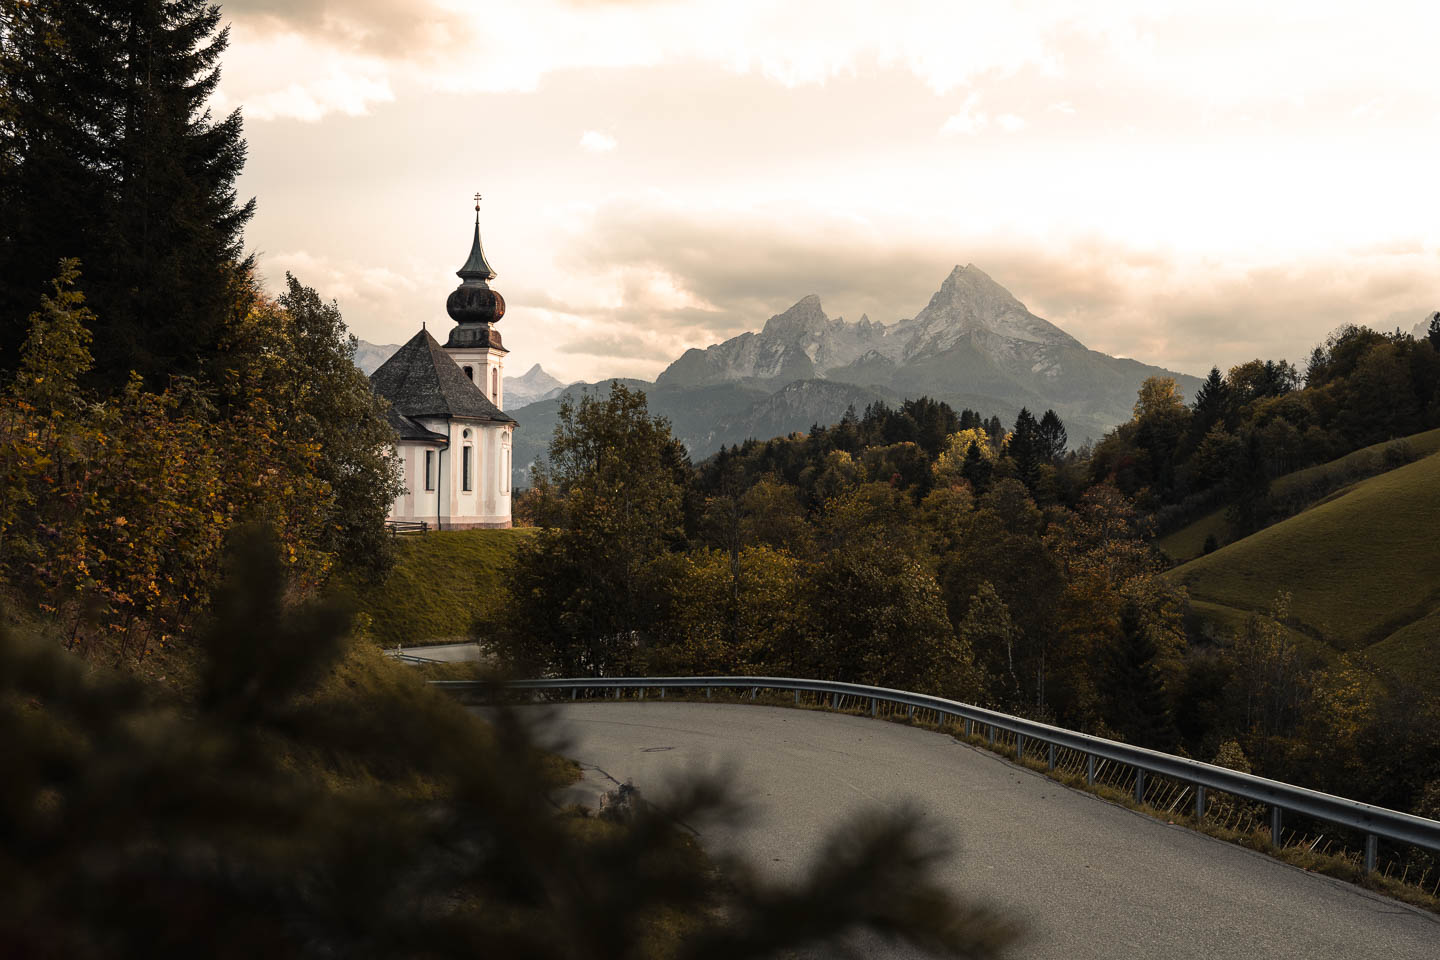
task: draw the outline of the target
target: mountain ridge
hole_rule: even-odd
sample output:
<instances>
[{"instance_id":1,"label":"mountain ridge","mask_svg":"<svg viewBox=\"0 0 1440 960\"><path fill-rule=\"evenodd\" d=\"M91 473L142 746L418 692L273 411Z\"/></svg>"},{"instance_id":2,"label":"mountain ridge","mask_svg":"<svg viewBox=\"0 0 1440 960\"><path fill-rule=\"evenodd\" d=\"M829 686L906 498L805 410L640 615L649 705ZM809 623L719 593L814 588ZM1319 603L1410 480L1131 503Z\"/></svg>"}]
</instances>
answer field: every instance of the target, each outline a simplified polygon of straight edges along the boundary
<instances>
[{"instance_id":1,"label":"mountain ridge","mask_svg":"<svg viewBox=\"0 0 1440 960\"><path fill-rule=\"evenodd\" d=\"M1193 396L1201 381L1194 376L1091 350L1067 332L1031 312L1012 293L972 263L954 267L919 313L886 325L864 317L855 323L827 316L818 295L807 295L760 327L706 348L688 350L656 378L656 385L679 390L736 382L775 389L798 379L831 380L907 398L923 396L989 409L1052 408L1070 425L1072 438L1096 437L1129 418L1136 391L1147 376L1172 376L1186 396Z\"/></svg>"}]
</instances>

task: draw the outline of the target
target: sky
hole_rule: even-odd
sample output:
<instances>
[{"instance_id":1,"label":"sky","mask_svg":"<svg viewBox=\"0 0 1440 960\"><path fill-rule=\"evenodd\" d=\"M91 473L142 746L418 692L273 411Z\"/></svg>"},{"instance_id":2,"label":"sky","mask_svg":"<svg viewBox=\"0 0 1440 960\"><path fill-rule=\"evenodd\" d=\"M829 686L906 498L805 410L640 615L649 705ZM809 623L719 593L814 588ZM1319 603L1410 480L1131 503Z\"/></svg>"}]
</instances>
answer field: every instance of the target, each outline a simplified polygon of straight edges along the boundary
<instances>
[{"instance_id":1,"label":"sky","mask_svg":"<svg viewBox=\"0 0 1440 960\"><path fill-rule=\"evenodd\" d=\"M828 315L890 323L917 314L953 266L975 263L1034 311L1095 349L1194 374L1260 357L1299 360L1344 322L1409 330L1440 305L1440 93L1433 38L1440 35L1440 5L1405 2L1087 0L1083 2L652 0L230 0L221 6L232 33L213 110L242 110L250 155L239 189L259 203L246 237L272 290L288 271L338 303L354 333L371 343L402 343L425 323L438 336L452 326L443 308L469 247L477 191L484 244L508 310L500 324L512 376L537 363L562 380L654 376L681 353L754 329L807 294L819 294Z\"/></svg>"}]
</instances>

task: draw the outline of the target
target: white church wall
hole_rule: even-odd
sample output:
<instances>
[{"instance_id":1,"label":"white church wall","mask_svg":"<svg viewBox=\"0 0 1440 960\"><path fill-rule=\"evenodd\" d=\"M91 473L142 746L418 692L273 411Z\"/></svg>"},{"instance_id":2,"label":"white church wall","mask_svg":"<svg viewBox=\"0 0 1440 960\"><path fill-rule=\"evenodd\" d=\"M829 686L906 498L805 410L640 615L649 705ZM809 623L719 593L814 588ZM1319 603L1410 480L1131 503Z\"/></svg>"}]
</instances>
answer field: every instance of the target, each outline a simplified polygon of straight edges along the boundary
<instances>
[{"instance_id":1,"label":"white church wall","mask_svg":"<svg viewBox=\"0 0 1440 960\"><path fill-rule=\"evenodd\" d=\"M401 443L396 451L402 462L402 481L404 490L391 506L389 519L408 521L425 521L435 526L437 522L436 510L439 504L439 489L425 490L425 463L427 451L432 457L432 485L438 488L443 450L438 445L409 443Z\"/></svg>"}]
</instances>

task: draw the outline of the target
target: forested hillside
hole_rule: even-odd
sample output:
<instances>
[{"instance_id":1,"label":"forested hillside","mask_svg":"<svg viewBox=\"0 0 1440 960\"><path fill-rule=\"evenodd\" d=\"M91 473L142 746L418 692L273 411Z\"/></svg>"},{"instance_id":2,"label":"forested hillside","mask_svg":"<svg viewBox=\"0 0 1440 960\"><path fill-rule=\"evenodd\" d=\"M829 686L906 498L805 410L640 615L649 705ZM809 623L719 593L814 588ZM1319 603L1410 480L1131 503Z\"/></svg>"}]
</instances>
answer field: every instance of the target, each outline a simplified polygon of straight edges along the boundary
<instances>
[{"instance_id":1,"label":"forested hillside","mask_svg":"<svg viewBox=\"0 0 1440 960\"><path fill-rule=\"evenodd\" d=\"M642 394L622 385L561 402L548 462L520 504L541 534L520 550L508 576L511 604L504 619L480 626L517 671L577 675L753 672L838 679L942 693L1161 749L1249 764L1258 772L1404 809L1440 811L1440 689L1412 665L1418 650L1440 651L1426 631L1433 622L1435 457L1418 460L1440 418L1440 322L1437 316L1425 338L1345 327L1314 352L1305 375L1281 361L1254 361L1211 376L1192 401L1163 377L1142 384L1130 419L1090 449L1070 450L1062 418L1023 410L1013 421L924 399L851 411L831 428L723 449L696 467ZM1229 545L1172 574L1156 532L1219 512ZM1367 470L1395 468L1291 519L1301 499L1365 462ZM1380 443L1379 467L1360 454L1334 468L1294 473Z\"/></svg>"}]
</instances>

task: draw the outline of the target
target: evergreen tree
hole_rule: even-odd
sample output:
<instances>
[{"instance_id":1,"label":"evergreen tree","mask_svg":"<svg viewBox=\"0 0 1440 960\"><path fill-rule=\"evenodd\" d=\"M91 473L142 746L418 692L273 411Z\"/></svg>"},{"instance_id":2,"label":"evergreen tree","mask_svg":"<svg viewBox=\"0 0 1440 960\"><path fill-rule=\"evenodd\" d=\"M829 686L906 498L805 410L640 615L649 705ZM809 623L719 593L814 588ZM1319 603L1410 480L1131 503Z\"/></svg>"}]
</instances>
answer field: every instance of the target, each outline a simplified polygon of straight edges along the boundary
<instances>
[{"instance_id":1,"label":"evergreen tree","mask_svg":"<svg viewBox=\"0 0 1440 960\"><path fill-rule=\"evenodd\" d=\"M1047 409L1039 424L1039 434L1042 441L1042 448L1044 457L1053 464L1058 464L1064 457L1068 443L1068 436L1063 422L1053 410Z\"/></svg>"},{"instance_id":2,"label":"evergreen tree","mask_svg":"<svg viewBox=\"0 0 1440 960\"><path fill-rule=\"evenodd\" d=\"M94 332L95 380L108 391L121 387L133 368L154 384L172 375L201 372L212 355L252 262L242 254L242 229L255 210L253 201L238 203L234 184L246 158L238 110L217 123L205 106L219 79L219 59L229 40L217 7L200 0L138 0L123 4L81 0L0 0L0 202L6 212L0 231L0 367L13 370L28 315L61 257L79 258L86 273L87 295L100 320Z\"/></svg>"},{"instance_id":3,"label":"evergreen tree","mask_svg":"<svg viewBox=\"0 0 1440 960\"><path fill-rule=\"evenodd\" d=\"M1121 615L1120 634L1109 653L1109 668L1102 677L1102 688L1106 701L1106 720L1128 742L1151 749L1168 750L1173 748L1178 737L1157 662L1158 650L1145 627L1141 611L1134 604L1127 604Z\"/></svg>"},{"instance_id":4,"label":"evergreen tree","mask_svg":"<svg viewBox=\"0 0 1440 960\"><path fill-rule=\"evenodd\" d=\"M1440 310L1431 315L1427 335L1427 340L1436 351L1440 353Z\"/></svg>"},{"instance_id":5,"label":"evergreen tree","mask_svg":"<svg viewBox=\"0 0 1440 960\"><path fill-rule=\"evenodd\" d=\"M1227 418L1230 406L1230 389L1217 367L1212 367L1208 376L1197 392L1193 406L1194 416L1192 423L1192 431L1198 436L1205 435L1214 424Z\"/></svg>"},{"instance_id":6,"label":"evergreen tree","mask_svg":"<svg viewBox=\"0 0 1440 960\"><path fill-rule=\"evenodd\" d=\"M993 465L990 459L984 456L979 443L969 445L961 469L961 475L970 485L977 494L988 489L993 471Z\"/></svg>"},{"instance_id":7,"label":"evergreen tree","mask_svg":"<svg viewBox=\"0 0 1440 960\"><path fill-rule=\"evenodd\" d=\"M1022 408L1017 417L1015 428L1009 446L1009 454L1014 460L1019 478L1033 493L1039 474L1039 466L1048 454L1040 434L1039 424L1027 408Z\"/></svg>"}]
</instances>

